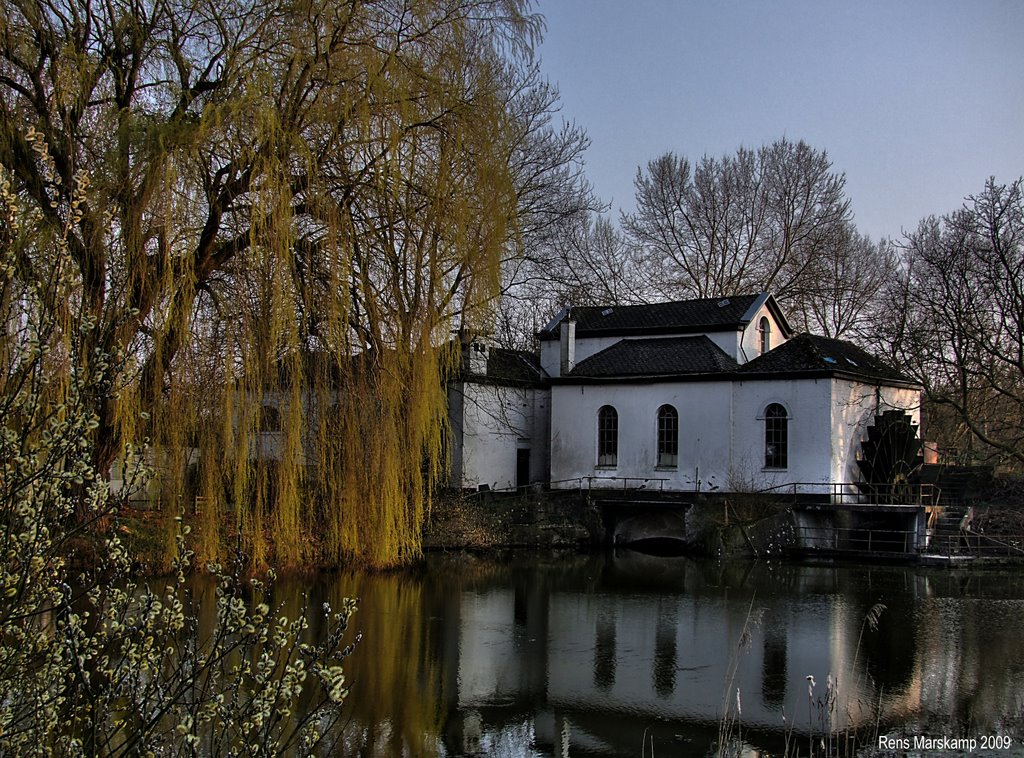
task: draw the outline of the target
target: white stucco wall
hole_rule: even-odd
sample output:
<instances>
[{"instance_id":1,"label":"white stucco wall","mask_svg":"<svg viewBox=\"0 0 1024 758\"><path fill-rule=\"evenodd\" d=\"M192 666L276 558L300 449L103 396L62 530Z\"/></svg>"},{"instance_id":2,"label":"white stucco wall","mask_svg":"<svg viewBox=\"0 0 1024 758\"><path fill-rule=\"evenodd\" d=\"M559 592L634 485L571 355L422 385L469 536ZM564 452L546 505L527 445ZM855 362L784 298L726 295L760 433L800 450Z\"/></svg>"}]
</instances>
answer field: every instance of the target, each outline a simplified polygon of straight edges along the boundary
<instances>
[{"instance_id":1,"label":"white stucco wall","mask_svg":"<svg viewBox=\"0 0 1024 758\"><path fill-rule=\"evenodd\" d=\"M560 370L560 345L558 340L544 340L540 342L540 363L543 370L548 376L557 377L561 375Z\"/></svg>"},{"instance_id":2,"label":"white stucco wall","mask_svg":"<svg viewBox=\"0 0 1024 758\"><path fill-rule=\"evenodd\" d=\"M273 461L282 461L291 446L300 465L308 465L314 458L312 451L315 446L315 428L308 427L306 420L317 412L317 404L308 392L300 393L298 398L299 404L298 418L304 420L296 426L292 427L296 420L291 417L292 394L287 392L275 391L265 393L260 401L263 408L270 408L276 410L278 424L276 429L263 429L262 424L262 408L258 412L254 420L255 428L251 431L250 457ZM289 435L290 431L299 435L290 447Z\"/></svg>"},{"instance_id":3,"label":"white stucco wall","mask_svg":"<svg viewBox=\"0 0 1024 758\"><path fill-rule=\"evenodd\" d=\"M874 418L874 388L854 387L848 380L818 379L753 380L744 382L671 382L644 384L611 384L557 385L552 389L551 476L553 487L572 487L588 477L665 480L663 488L685 491L701 490L748 491L801 483L803 491L830 491L832 482L850 481L863 425ZM765 410L770 403L779 403L789 412L787 464L785 469L765 468ZM679 415L679 463L675 470L657 467L657 410L662 404L674 405ZM597 421L599 409L606 404L615 408L618 415L618 463L613 467L597 466ZM914 392L892 388L883 388L884 407L910 407ZM844 388L842 397L834 397L835 386Z\"/></svg>"},{"instance_id":4,"label":"white stucco wall","mask_svg":"<svg viewBox=\"0 0 1024 758\"><path fill-rule=\"evenodd\" d=\"M736 422L734 432L730 490L759 490L793 483L819 483L826 486L831 480L831 382L828 378L816 379L785 379L736 382L734 388L734 415ZM788 466L784 469L765 468L765 409L772 403L780 403L788 411Z\"/></svg>"},{"instance_id":5,"label":"white stucco wall","mask_svg":"<svg viewBox=\"0 0 1024 758\"><path fill-rule=\"evenodd\" d=\"M666 382L649 384L557 385L552 389L551 478L553 487L572 487L580 477L614 477L666 479L664 488L689 491L695 490L699 480L702 491L721 484L728 469L730 414L730 384L726 382ZM657 411L664 403L674 406L679 416L679 462L675 469L657 468ZM599 408L610 404L618 413L618 462L614 468L597 467L597 420Z\"/></svg>"},{"instance_id":6,"label":"white stucco wall","mask_svg":"<svg viewBox=\"0 0 1024 758\"><path fill-rule=\"evenodd\" d=\"M740 343L736 355L738 362L745 363L761 355L760 346L761 335L759 329L761 318L768 318L771 326L770 348L774 349L787 342L780 326L765 303L756 312L754 316L740 336Z\"/></svg>"},{"instance_id":7,"label":"white stucco wall","mask_svg":"<svg viewBox=\"0 0 1024 758\"><path fill-rule=\"evenodd\" d=\"M530 449L530 481L544 481L549 452L547 448L548 432L547 421L550 391L536 388L520 388L470 382L454 384L449 391L449 411L452 415L453 437L451 486L475 489L484 484L491 489L511 489L516 486L518 449Z\"/></svg>"}]
</instances>

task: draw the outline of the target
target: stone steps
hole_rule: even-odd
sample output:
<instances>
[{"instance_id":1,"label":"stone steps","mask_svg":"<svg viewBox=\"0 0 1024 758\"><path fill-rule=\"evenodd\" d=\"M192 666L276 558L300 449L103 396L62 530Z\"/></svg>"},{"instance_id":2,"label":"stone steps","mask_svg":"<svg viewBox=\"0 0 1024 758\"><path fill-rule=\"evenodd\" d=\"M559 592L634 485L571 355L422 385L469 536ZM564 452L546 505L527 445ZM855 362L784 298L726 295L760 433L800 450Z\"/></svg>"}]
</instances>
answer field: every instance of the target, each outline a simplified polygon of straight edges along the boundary
<instances>
[{"instance_id":1,"label":"stone steps","mask_svg":"<svg viewBox=\"0 0 1024 758\"><path fill-rule=\"evenodd\" d=\"M970 511L969 507L962 505L951 505L947 504L934 523L930 536L928 553L957 554L968 550L968 546L962 538L963 532L961 525Z\"/></svg>"}]
</instances>

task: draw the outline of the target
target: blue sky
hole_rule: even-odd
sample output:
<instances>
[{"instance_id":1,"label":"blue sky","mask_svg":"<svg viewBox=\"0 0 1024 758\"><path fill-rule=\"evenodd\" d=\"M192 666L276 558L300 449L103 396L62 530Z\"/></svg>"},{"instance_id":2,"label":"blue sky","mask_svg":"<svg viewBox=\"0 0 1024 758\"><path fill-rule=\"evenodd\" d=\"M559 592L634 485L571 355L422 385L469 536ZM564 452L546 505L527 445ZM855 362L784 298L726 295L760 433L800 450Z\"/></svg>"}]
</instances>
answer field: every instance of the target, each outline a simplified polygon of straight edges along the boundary
<instances>
[{"instance_id":1,"label":"blue sky","mask_svg":"<svg viewBox=\"0 0 1024 758\"><path fill-rule=\"evenodd\" d=\"M581 125L591 137L585 171L600 198L612 203L613 215L633 207L633 179L638 166L669 150L694 158L731 153L739 146L756 147L784 136L828 151L835 169L844 173L858 229L874 238L900 235L926 216L956 210L966 196L981 191L989 175L1004 183L1024 175L1024 3L1017 0L912 1L694 0L537 0L535 10L546 17L546 34L540 50L541 70L560 89L563 118Z\"/></svg>"}]
</instances>

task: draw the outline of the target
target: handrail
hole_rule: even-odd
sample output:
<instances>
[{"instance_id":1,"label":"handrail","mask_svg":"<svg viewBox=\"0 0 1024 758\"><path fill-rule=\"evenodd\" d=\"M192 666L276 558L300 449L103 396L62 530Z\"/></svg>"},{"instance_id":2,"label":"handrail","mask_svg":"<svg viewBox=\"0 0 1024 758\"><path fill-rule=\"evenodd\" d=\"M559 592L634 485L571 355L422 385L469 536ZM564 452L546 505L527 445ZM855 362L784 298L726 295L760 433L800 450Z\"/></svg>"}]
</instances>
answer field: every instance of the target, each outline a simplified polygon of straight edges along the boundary
<instances>
[{"instance_id":1,"label":"handrail","mask_svg":"<svg viewBox=\"0 0 1024 758\"><path fill-rule=\"evenodd\" d=\"M934 505L938 504L942 489L932 483L872 485L855 482L790 482L754 490L751 494L763 494L774 493L789 494L795 498L799 495L828 495L832 503L845 504L861 504L874 503L881 504ZM863 491L864 486L875 489L874 493Z\"/></svg>"},{"instance_id":2,"label":"handrail","mask_svg":"<svg viewBox=\"0 0 1024 758\"><path fill-rule=\"evenodd\" d=\"M615 482L622 481L622 490L645 490L664 491L665 482L671 481L666 478L642 477L622 477L612 476L608 477L596 476L589 476L580 478L586 480L588 490L599 489L619 489L619 486L611 487L595 487L594 482ZM636 482L640 483L638 486L630 487L628 482Z\"/></svg>"},{"instance_id":3,"label":"handrail","mask_svg":"<svg viewBox=\"0 0 1024 758\"><path fill-rule=\"evenodd\" d=\"M1019 545L1003 541L1000 537L1014 538L1024 543L1024 535L1004 535L994 536L968 530L962 532L958 535L941 535L949 541L953 539L961 539L967 543L967 547L971 549L971 537L975 542L974 549L981 553L985 548L1000 548L1005 551L1007 555L1014 553L1024 554L1024 549ZM995 545L984 545L983 540L994 544ZM995 549L992 549L988 552L999 552Z\"/></svg>"},{"instance_id":4,"label":"handrail","mask_svg":"<svg viewBox=\"0 0 1024 758\"><path fill-rule=\"evenodd\" d=\"M908 530L846 527L826 527L797 525L797 544L804 549L833 551L842 550L854 552L921 554L952 556L957 554L977 557L1024 556L1024 535L1004 535L992 536L976 532L963 532L956 534L929 535L925 540L923 534L913 529Z\"/></svg>"},{"instance_id":5,"label":"handrail","mask_svg":"<svg viewBox=\"0 0 1024 758\"><path fill-rule=\"evenodd\" d=\"M931 483L911 484L873 485L875 493L863 491L864 483L848 482L790 482L751 490L745 493L723 492L718 494L787 495L795 499L799 496L820 496L835 504L864 505L868 504L893 505L938 505L942 489ZM548 487L572 483L582 491L603 490L643 490L663 492L672 479L655 477L628 477L591 475L549 481ZM691 492L700 491L695 488L680 491Z\"/></svg>"},{"instance_id":6,"label":"handrail","mask_svg":"<svg viewBox=\"0 0 1024 758\"><path fill-rule=\"evenodd\" d=\"M874 529L851 527L837 527L797 526L799 536L798 543L804 548L893 553L910 553L916 550L918 535L917 530L883 529Z\"/></svg>"}]
</instances>

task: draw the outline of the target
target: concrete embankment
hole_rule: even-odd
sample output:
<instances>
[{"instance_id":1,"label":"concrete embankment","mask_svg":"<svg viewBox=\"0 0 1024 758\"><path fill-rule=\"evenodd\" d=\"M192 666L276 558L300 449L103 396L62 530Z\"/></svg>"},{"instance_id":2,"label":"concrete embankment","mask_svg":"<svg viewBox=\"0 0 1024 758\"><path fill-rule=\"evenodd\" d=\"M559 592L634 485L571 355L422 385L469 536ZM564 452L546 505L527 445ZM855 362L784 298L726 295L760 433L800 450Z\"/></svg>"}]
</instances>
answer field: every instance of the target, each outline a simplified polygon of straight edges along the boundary
<instances>
[{"instance_id":1,"label":"concrete embankment","mask_svg":"<svg viewBox=\"0 0 1024 758\"><path fill-rule=\"evenodd\" d=\"M588 550L611 545L631 545L649 551L725 557L780 557L784 554L805 559L838 558L855 555L865 560L910 560L930 558L950 552L928 544L922 524L874 523L885 514L871 513L836 512L802 508L796 510L775 500L753 494L701 496L680 504L609 501L583 491L533 491L517 495L502 493L447 493L436 499L424 529L425 550L483 550L513 548ZM1024 536L1024 519L1019 508L986 507L977 509L977 526L959 537L955 558L980 562L1019 562L1024 559ZM889 545L885 540L895 535L916 535L914 545Z\"/></svg>"},{"instance_id":2,"label":"concrete embankment","mask_svg":"<svg viewBox=\"0 0 1024 758\"><path fill-rule=\"evenodd\" d=\"M648 542L660 542L657 532L675 525L671 539L676 549L688 553L708 555L770 555L780 553L792 536L789 515L774 508L753 514L724 498L701 498L672 510L637 506L602 507L601 502L581 491L545 492L538 491L515 495L500 493L447 493L436 499L424 529L424 548L428 550L483 550L495 548L555 548L590 549L615 543L626 544L639 537L646 537ZM676 518L665 519L667 512Z\"/></svg>"}]
</instances>

